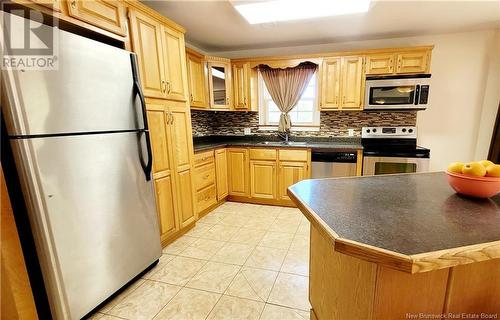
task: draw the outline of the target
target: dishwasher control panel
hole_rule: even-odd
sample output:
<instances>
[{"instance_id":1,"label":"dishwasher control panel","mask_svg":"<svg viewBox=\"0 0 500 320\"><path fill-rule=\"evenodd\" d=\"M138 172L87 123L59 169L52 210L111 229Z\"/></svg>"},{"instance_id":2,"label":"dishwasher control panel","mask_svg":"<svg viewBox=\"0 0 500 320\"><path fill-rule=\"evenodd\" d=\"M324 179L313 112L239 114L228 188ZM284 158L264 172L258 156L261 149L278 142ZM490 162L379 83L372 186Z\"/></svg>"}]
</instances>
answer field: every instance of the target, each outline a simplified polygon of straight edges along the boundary
<instances>
[{"instance_id":1,"label":"dishwasher control panel","mask_svg":"<svg viewBox=\"0 0 500 320\"><path fill-rule=\"evenodd\" d=\"M312 152L311 157L312 162L331 162L352 163L356 163L357 159L357 155L356 152L334 152L322 151L320 152Z\"/></svg>"}]
</instances>

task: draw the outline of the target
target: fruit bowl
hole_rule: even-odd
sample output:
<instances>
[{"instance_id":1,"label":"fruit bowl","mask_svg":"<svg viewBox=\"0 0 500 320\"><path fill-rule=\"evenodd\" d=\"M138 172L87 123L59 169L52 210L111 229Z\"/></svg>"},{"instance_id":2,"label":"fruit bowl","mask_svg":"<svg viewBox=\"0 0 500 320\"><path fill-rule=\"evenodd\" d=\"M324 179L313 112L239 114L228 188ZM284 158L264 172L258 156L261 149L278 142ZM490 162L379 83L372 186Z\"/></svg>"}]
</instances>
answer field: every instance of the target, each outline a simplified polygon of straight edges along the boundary
<instances>
[{"instance_id":1,"label":"fruit bowl","mask_svg":"<svg viewBox=\"0 0 500 320\"><path fill-rule=\"evenodd\" d=\"M488 198L494 196L500 192L500 177L479 177L461 174L447 171L447 175L448 181L451 187L458 193L467 196L478 198Z\"/></svg>"}]
</instances>

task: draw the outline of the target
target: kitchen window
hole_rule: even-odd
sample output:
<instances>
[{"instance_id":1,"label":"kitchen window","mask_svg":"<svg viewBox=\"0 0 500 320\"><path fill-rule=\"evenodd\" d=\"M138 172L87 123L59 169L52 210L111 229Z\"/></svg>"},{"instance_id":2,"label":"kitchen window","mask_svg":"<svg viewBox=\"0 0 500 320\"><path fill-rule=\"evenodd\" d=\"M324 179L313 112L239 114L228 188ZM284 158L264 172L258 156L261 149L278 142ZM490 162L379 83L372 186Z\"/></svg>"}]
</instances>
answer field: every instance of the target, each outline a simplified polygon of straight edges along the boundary
<instances>
[{"instance_id":1,"label":"kitchen window","mask_svg":"<svg viewBox=\"0 0 500 320\"><path fill-rule=\"evenodd\" d=\"M289 112L292 124L292 131L308 130L319 131L320 119L320 113L318 110L317 77L317 72L311 78L305 91L297 104L292 111ZM272 99L265 85L263 78L259 72L258 80L259 88L259 124L263 130L277 130L281 112Z\"/></svg>"}]
</instances>

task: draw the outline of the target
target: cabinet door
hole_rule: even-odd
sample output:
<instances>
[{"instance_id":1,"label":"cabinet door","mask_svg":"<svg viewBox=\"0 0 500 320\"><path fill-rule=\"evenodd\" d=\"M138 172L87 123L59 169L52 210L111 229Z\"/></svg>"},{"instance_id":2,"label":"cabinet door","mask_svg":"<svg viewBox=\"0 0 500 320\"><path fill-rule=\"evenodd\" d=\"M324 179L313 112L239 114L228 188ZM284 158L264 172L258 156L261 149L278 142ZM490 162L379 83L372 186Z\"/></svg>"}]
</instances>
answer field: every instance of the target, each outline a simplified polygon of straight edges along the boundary
<instances>
[{"instance_id":1,"label":"cabinet door","mask_svg":"<svg viewBox=\"0 0 500 320\"><path fill-rule=\"evenodd\" d=\"M162 242L163 242L174 234L179 230L179 224L176 218L175 201L175 189L171 174L158 179L155 179L154 184L156 194L157 210L158 214L161 238Z\"/></svg>"},{"instance_id":2,"label":"cabinet door","mask_svg":"<svg viewBox=\"0 0 500 320\"><path fill-rule=\"evenodd\" d=\"M191 169L193 149L192 143L191 126L189 111L183 103L170 102L167 109L169 131L168 131L171 142L172 156L173 161L172 170L175 175L176 190L179 208L178 213L181 229L195 220L194 203L194 195L192 173Z\"/></svg>"},{"instance_id":3,"label":"cabinet door","mask_svg":"<svg viewBox=\"0 0 500 320\"><path fill-rule=\"evenodd\" d=\"M204 67L203 62L201 58L188 53L187 56L187 61L188 81L190 96L190 106L200 108L208 108L208 106L205 95L205 86Z\"/></svg>"},{"instance_id":4,"label":"cabinet door","mask_svg":"<svg viewBox=\"0 0 500 320\"><path fill-rule=\"evenodd\" d=\"M191 168L191 158L193 153L192 141L191 122L189 112L185 107L176 105L177 106L169 106L168 111L170 119L170 133L172 141L172 148L173 150L175 167L177 172Z\"/></svg>"},{"instance_id":5,"label":"cabinet door","mask_svg":"<svg viewBox=\"0 0 500 320\"><path fill-rule=\"evenodd\" d=\"M240 196L248 196L249 194L248 188L249 168L249 163L248 150L239 148L231 148L227 150L228 154L227 158L228 160L229 191L229 195Z\"/></svg>"},{"instance_id":6,"label":"cabinet door","mask_svg":"<svg viewBox=\"0 0 500 320\"><path fill-rule=\"evenodd\" d=\"M221 62L208 62L209 93L210 97L210 108L215 109L230 110L232 102L231 79L231 71L229 63Z\"/></svg>"},{"instance_id":7,"label":"cabinet door","mask_svg":"<svg viewBox=\"0 0 500 320\"><path fill-rule=\"evenodd\" d=\"M166 98L178 101L186 101L185 74L185 54L184 35L179 32L162 25L162 37L165 74L165 84Z\"/></svg>"},{"instance_id":8,"label":"cabinet door","mask_svg":"<svg viewBox=\"0 0 500 320\"><path fill-rule=\"evenodd\" d=\"M355 57L346 57L342 58L342 85L341 89L342 95L341 109L362 109L362 100L363 94L362 92L364 80L363 67L363 57L353 56Z\"/></svg>"},{"instance_id":9,"label":"cabinet door","mask_svg":"<svg viewBox=\"0 0 500 320\"><path fill-rule=\"evenodd\" d=\"M228 190L227 155L226 149L219 149L215 151L216 176L217 194L217 200L220 200L224 198L228 195Z\"/></svg>"},{"instance_id":10,"label":"cabinet door","mask_svg":"<svg viewBox=\"0 0 500 320\"><path fill-rule=\"evenodd\" d=\"M292 185L308 177L308 164L305 162L287 162L281 161L279 165L279 174L278 181L279 187L279 196L278 194L280 200L290 200L287 194L287 188Z\"/></svg>"},{"instance_id":11,"label":"cabinet door","mask_svg":"<svg viewBox=\"0 0 500 320\"><path fill-rule=\"evenodd\" d=\"M320 109L325 110L338 109L340 100L339 98L340 90L341 58L328 58L323 61L321 69L322 76L321 77L321 96Z\"/></svg>"},{"instance_id":12,"label":"cabinet door","mask_svg":"<svg viewBox=\"0 0 500 320\"><path fill-rule=\"evenodd\" d=\"M192 180L192 172L190 168L186 170L178 173L176 181L177 186L177 190L179 202L179 209L180 227L183 228L196 220L193 202L194 204L194 196Z\"/></svg>"},{"instance_id":13,"label":"cabinet door","mask_svg":"<svg viewBox=\"0 0 500 320\"><path fill-rule=\"evenodd\" d=\"M122 1L104 0L94 0L90 1L86 0L69 0L68 12L70 16L98 27L112 32L122 36L126 36L126 29L125 6Z\"/></svg>"},{"instance_id":14,"label":"cabinet door","mask_svg":"<svg viewBox=\"0 0 500 320\"><path fill-rule=\"evenodd\" d=\"M377 55L366 56L366 74L390 74L394 73L394 68L395 54L375 54Z\"/></svg>"},{"instance_id":15,"label":"cabinet door","mask_svg":"<svg viewBox=\"0 0 500 320\"><path fill-rule=\"evenodd\" d=\"M249 90L250 92L249 83L249 63L244 63L242 64L233 64L232 74L233 80L233 93L234 109L249 109Z\"/></svg>"},{"instance_id":16,"label":"cabinet door","mask_svg":"<svg viewBox=\"0 0 500 320\"><path fill-rule=\"evenodd\" d=\"M256 161L252 160L250 163L250 183L251 197L253 198L276 199L276 182L277 178L276 173L276 161Z\"/></svg>"},{"instance_id":17,"label":"cabinet door","mask_svg":"<svg viewBox=\"0 0 500 320\"><path fill-rule=\"evenodd\" d=\"M166 116L164 106L159 105L147 104L147 113L153 156L153 177L160 177L170 173L170 151L168 147L168 135L166 126L168 117Z\"/></svg>"},{"instance_id":18,"label":"cabinet door","mask_svg":"<svg viewBox=\"0 0 500 320\"><path fill-rule=\"evenodd\" d=\"M422 73L427 72L428 62L428 51L418 51L416 52L411 52L399 53L397 56L397 68L396 73Z\"/></svg>"},{"instance_id":19,"label":"cabinet door","mask_svg":"<svg viewBox=\"0 0 500 320\"><path fill-rule=\"evenodd\" d=\"M147 15L135 10L130 10L130 16L131 36L133 51L137 54L140 73L140 78L144 93L148 97L165 98L164 62L162 55L161 32L161 24L156 20Z\"/></svg>"}]
</instances>

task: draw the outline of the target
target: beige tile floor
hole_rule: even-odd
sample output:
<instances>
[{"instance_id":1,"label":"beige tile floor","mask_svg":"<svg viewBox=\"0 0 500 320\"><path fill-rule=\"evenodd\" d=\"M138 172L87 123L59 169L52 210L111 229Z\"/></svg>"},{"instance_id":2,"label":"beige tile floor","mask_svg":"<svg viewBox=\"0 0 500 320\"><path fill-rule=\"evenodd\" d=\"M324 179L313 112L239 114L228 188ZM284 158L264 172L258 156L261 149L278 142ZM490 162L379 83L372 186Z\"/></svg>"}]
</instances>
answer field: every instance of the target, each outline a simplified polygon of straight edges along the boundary
<instances>
[{"instance_id":1,"label":"beige tile floor","mask_svg":"<svg viewBox=\"0 0 500 320\"><path fill-rule=\"evenodd\" d=\"M309 223L297 209L289 208L227 202L199 220L194 228L164 249L163 254L158 265L130 286L91 317L91 319L109 320L116 319L157 319L202 320L206 319L291 320L300 320L309 319L308 285L309 251Z\"/></svg>"}]
</instances>

